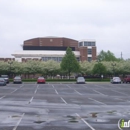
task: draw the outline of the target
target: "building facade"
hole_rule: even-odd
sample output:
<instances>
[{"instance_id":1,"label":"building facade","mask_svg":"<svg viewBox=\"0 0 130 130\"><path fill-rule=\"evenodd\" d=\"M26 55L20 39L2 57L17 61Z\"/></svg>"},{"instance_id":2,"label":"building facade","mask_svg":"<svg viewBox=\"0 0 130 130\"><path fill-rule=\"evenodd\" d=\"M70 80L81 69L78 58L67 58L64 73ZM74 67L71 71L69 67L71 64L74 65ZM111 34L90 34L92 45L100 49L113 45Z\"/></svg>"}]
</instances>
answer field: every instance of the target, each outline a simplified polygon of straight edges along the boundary
<instances>
[{"instance_id":1,"label":"building facade","mask_svg":"<svg viewBox=\"0 0 130 130\"><path fill-rule=\"evenodd\" d=\"M96 60L96 42L93 40L83 40L79 41L72 39L61 37L44 37L42 38L37 38L31 39L24 41L23 46L23 51L18 51L12 54L15 58L16 61L22 62L30 59L39 60L39 59L45 61L50 60L50 59L54 60L58 62L61 62L66 52L67 47L70 47L74 53L77 59L77 60L82 61L88 60L86 61Z\"/></svg>"}]
</instances>

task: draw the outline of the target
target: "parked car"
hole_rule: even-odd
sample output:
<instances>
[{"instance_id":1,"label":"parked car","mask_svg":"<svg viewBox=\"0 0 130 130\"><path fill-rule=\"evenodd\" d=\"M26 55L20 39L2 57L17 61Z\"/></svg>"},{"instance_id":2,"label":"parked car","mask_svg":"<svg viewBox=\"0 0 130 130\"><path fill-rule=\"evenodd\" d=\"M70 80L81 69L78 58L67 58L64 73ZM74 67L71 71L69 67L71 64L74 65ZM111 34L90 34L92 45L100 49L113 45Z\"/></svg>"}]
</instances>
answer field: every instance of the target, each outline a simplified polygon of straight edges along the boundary
<instances>
[{"instance_id":1,"label":"parked car","mask_svg":"<svg viewBox=\"0 0 130 130\"><path fill-rule=\"evenodd\" d=\"M9 76L7 75L1 75L1 78L4 78L7 84L8 82L9 84Z\"/></svg>"},{"instance_id":2,"label":"parked car","mask_svg":"<svg viewBox=\"0 0 130 130\"><path fill-rule=\"evenodd\" d=\"M126 76L122 79L123 84L124 83L125 83L129 82L130 84L130 75L128 75Z\"/></svg>"},{"instance_id":3,"label":"parked car","mask_svg":"<svg viewBox=\"0 0 130 130\"><path fill-rule=\"evenodd\" d=\"M22 78L19 76L15 76L13 80L14 85L16 83L22 83Z\"/></svg>"},{"instance_id":4,"label":"parked car","mask_svg":"<svg viewBox=\"0 0 130 130\"><path fill-rule=\"evenodd\" d=\"M81 84L79 83L85 84L85 80L84 77L78 77L77 80L77 84Z\"/></svg>"},{"instance_id":5,"label":"parked car","mask_svg":"<svg viewBox=\"0 0 130 130\"><path fill-rule=\"evenodd\" d=\"M6 86L6 82L4 78L0 78L0 85L5 86Z\"/></svg>"},{"instance_id":6,"label":"parked car","mask_svg":"<svg viewBox=\"0 0 130 130\"><path fill-rule=\"evenodd\" d=\"M121 85L121 81L120 77L114 77L109 81L113 84L116 83L120 83Z\"/></svg>"},{"instance_id":7,"label":"parked car","mask_svg":"<svg viewBox=\"0 0 130 130\"><path fill-rule=\"evenodd\" d=\"M46 81L44 77L39 77L37 80L37 84L42 83L44 83L45 85Z\"/></svg>"}]
</instances>

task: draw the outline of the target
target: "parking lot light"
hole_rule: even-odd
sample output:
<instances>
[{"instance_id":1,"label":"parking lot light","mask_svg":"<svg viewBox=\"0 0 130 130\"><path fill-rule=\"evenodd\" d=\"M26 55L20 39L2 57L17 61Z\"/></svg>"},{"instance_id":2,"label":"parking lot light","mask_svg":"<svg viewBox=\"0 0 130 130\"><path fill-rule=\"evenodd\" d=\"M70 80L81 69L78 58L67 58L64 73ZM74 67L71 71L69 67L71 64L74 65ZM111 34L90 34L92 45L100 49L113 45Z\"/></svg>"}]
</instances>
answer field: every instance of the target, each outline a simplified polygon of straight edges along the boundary
<instances>
[{"instance_id":1,"label":"parking lot light","mask_svg":"<svg viewBox=\"0 0 130 130\"><path fill-rule=\"evenodd\" d=\"M111 64L113 68L113 74L115 77L115 69L116 63L111 63Z\"/></svg>"},{"instance_id":2,"label":"parking lot light","mask_svg":"<svg viewBox=\"0 0 130 130\"><path fill-rule=\"evenodd\" d=\"M11 79L11 66L13 62L12 60L8 60L9 68L9 76Z\"/></svg>"}]
</instances>

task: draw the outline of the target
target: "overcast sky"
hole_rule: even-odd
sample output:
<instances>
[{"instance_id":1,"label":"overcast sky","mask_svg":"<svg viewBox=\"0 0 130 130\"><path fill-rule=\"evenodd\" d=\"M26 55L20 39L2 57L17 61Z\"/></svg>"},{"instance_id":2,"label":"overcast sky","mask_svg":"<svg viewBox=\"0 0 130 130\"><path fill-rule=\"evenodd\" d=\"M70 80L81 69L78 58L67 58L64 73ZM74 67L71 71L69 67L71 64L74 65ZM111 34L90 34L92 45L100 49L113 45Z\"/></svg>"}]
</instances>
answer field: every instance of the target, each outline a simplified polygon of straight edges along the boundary
<instances>
[{"instance_id":1,"label":"overcast sky","mask_svg":"<svg viewBox=\"0 0 130 130\"><path fill-rule=\"evenodd\" d=\"M92 39L96 40L97 52L99 52L102 50L106 51L109 50L114 53L116 57L121 57L121 51L124 59L130 58L130 0L0 0L0 57L11 57L11 54L18 50L22 51L22 47L23 41L28 39L40 37L51 36L65 37L77 40L88 39Z\"/></svg>"}]
</instances>

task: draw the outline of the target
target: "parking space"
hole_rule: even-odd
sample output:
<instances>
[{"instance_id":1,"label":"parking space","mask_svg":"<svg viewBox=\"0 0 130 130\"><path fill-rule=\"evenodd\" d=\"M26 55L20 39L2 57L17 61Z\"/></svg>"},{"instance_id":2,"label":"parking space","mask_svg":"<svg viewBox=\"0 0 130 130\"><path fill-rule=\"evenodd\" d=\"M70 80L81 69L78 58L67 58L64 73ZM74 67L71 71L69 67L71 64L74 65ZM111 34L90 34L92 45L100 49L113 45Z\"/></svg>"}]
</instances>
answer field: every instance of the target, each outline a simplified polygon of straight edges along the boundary
<instances>
[{"instance_id":1,"label":"parking space","mask_svg":"<svg viewBox=\"0 0 130 130\"><path fill-rule=\"evenodd\" d=\"M100 83L74 84L37 84L29 83L27 84L9 84L4 87L0 86L0 129L3 130L62 130L104 130L119 130L118 125L118 120L123 119L130 120L130 84L118 84Z\"/></svg>"}]
</instances>

